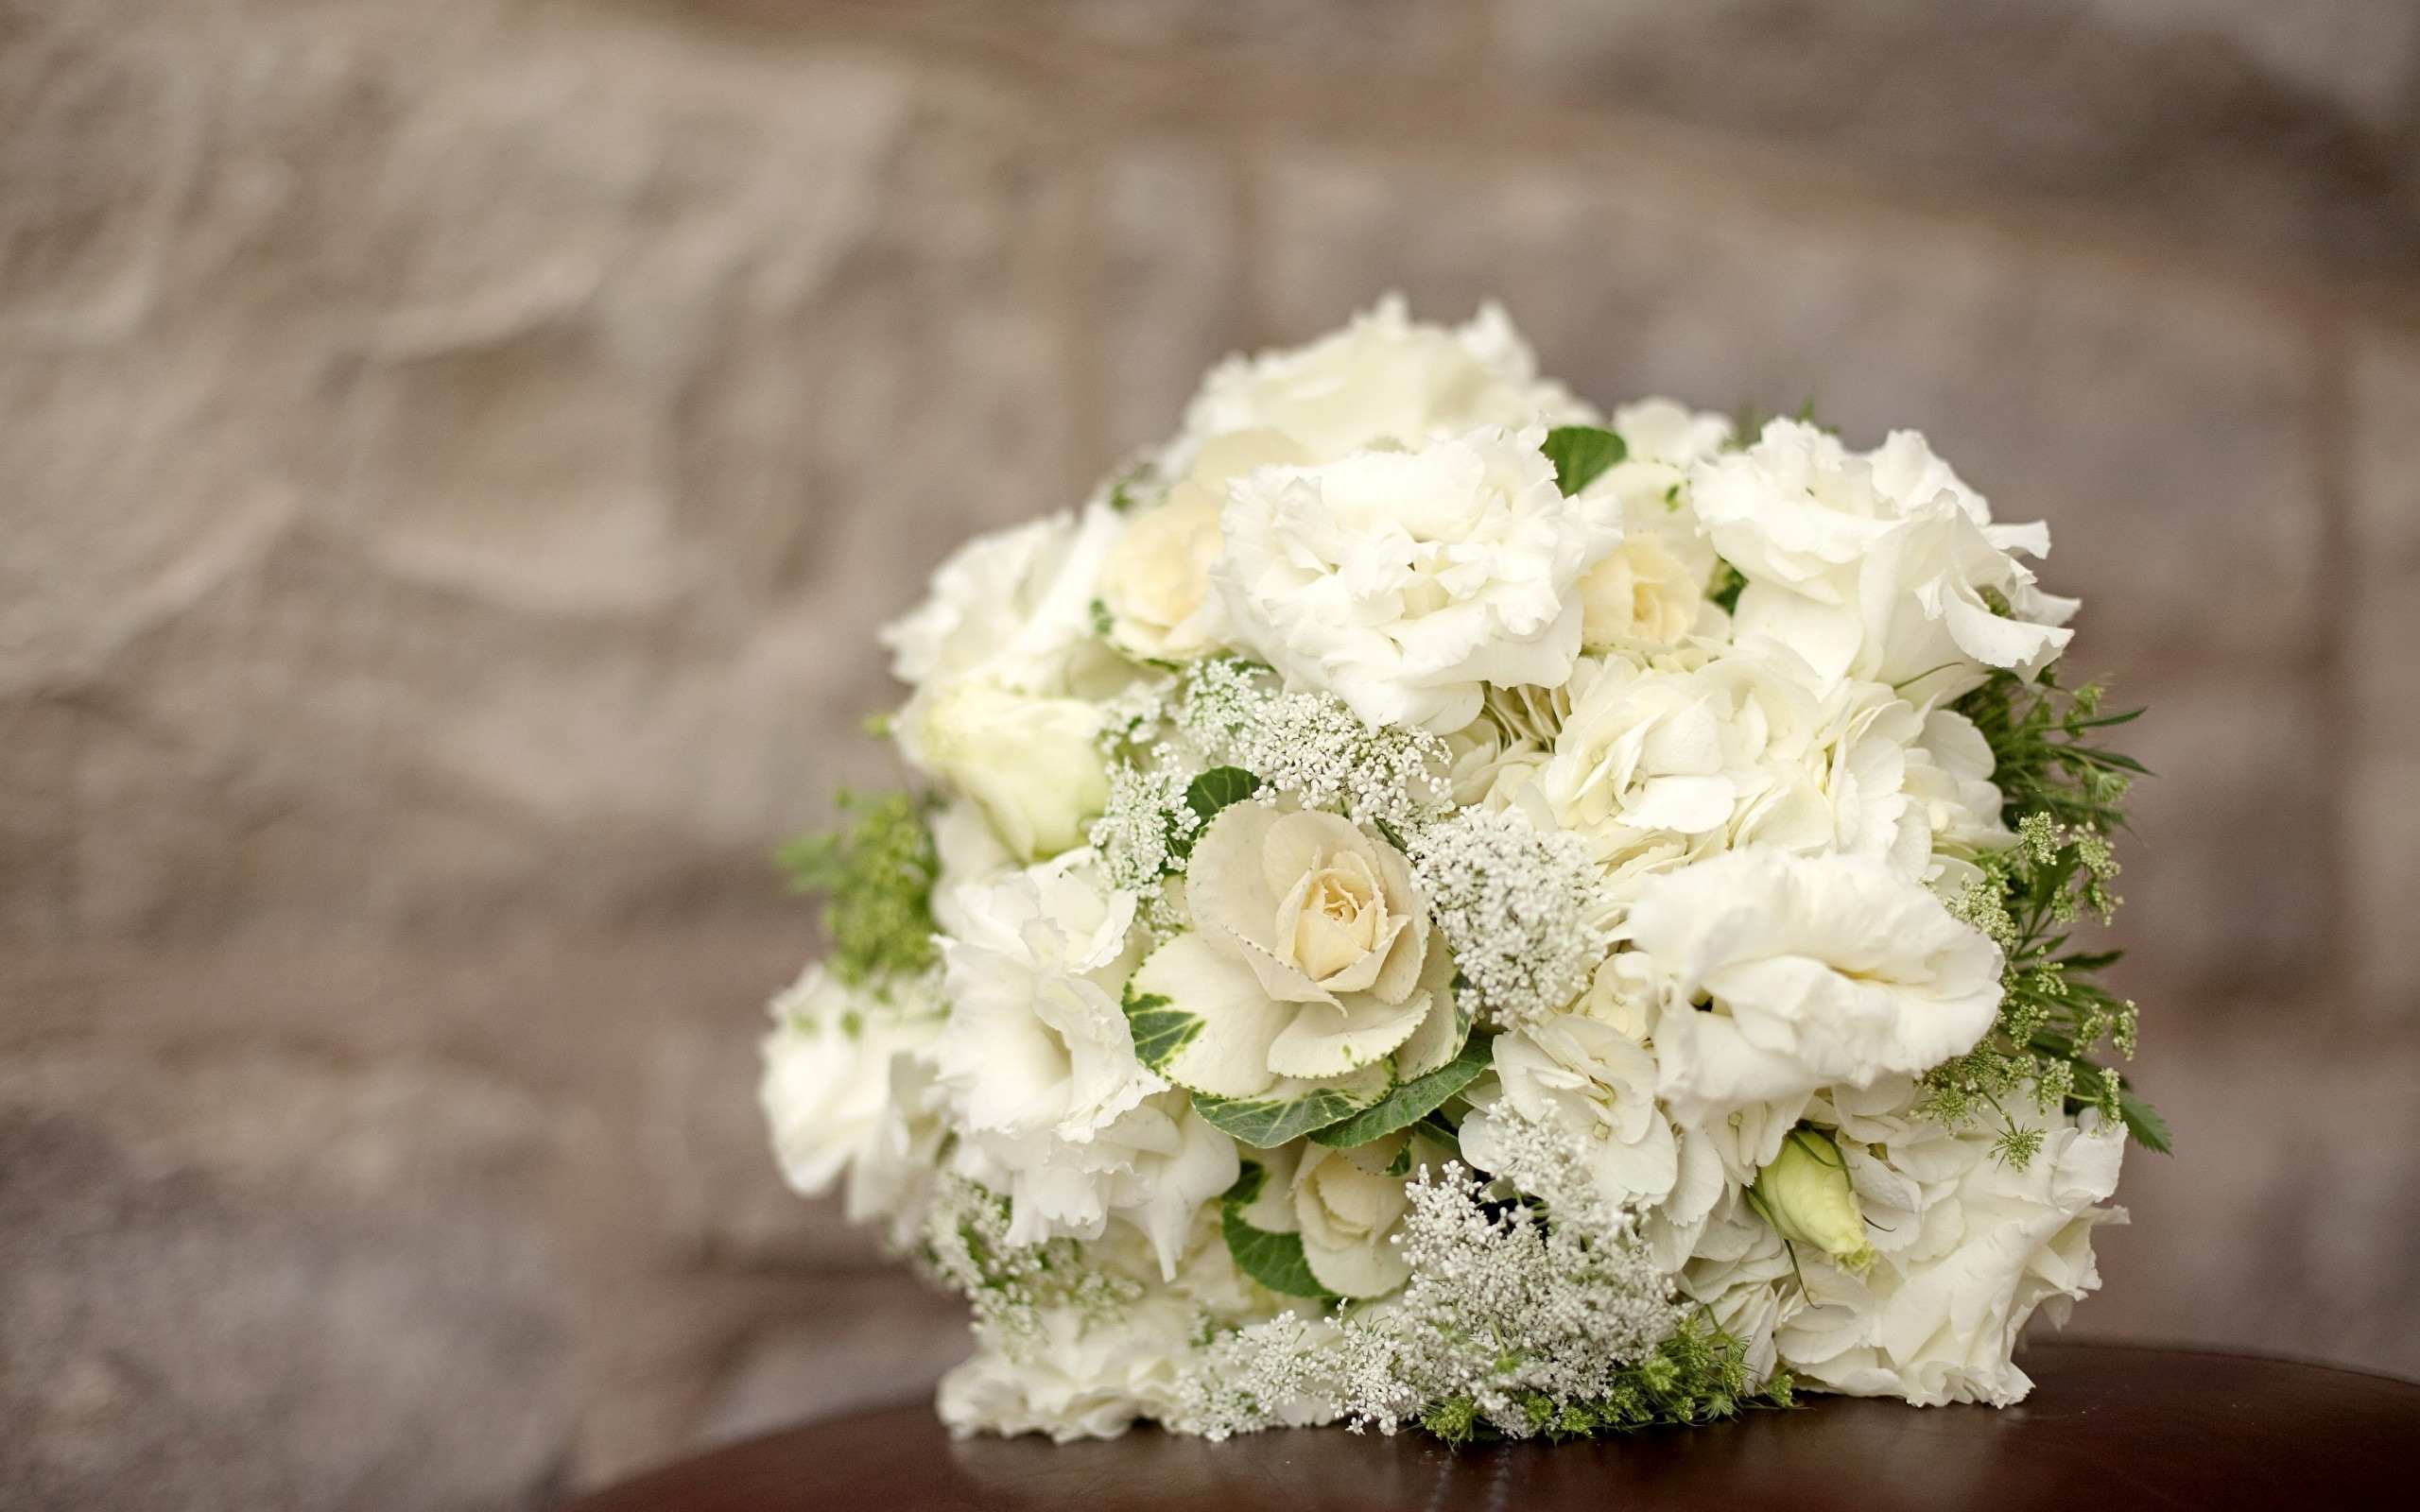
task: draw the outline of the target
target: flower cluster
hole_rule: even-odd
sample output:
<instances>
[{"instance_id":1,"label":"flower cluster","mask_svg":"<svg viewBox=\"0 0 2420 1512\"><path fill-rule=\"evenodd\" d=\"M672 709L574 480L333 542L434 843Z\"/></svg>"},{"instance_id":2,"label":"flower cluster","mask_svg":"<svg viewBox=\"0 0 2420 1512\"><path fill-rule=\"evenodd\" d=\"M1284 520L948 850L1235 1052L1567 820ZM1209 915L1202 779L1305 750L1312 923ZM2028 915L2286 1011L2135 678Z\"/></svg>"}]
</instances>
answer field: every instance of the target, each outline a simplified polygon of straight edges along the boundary
<instances>
[{"instance_id":1,"label":"flower cluster","mask_svg":"<svg viewBox=\"0 0 2420 1512\"><path fill-rule=\"evenodd\" d=\"M2166 1131L2106 1057L2132 1055L2136 1013L2094 980L2114 957L2073 942L2116 905L2111 842L2134 764L2094 741L2123 718L2057 676L2076 605L2035 585L2047 528L2005 523L1913 432L1860 452L1804 419L1748 434L1662 399L1599 414L1547 380L1498 310L1453 330L1415 322L1392 300L1310 347L1222 364L1189 408L1183 433L1075 511L968 541L936 573L929 599L883 633L911 696L889 721L919 792L858 808L854 828L787 853L802 884L829 893L836 953L775 1002L763 1091L779 1158L802 1193L846 1183L848 1211L974 1305L978 1350L941 1389L953 1430L1104 1436L1140 1418L1207 1435L1315 1422L1523 1438L1706 1420L1807 1388L1928 1402L2018 1400L2017 1332L2097 1287L2090 1233L2108 1220L2126 1137L2164 1149Z\"/></svg>"}]
</instances>

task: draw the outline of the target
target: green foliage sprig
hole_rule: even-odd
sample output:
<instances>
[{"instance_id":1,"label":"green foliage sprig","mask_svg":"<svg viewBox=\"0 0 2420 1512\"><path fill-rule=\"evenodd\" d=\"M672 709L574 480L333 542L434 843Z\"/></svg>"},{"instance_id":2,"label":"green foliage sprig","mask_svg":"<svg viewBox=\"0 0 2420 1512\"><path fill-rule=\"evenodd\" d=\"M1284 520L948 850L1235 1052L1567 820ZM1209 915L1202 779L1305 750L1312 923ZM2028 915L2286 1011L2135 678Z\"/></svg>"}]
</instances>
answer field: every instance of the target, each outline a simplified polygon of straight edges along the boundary
<instances>
[{"instance_id":1,"label":"green foliage sprig","mask_svg":"<svg viewBox=\"0 0 2420 1512\"><path fill-rule=\"evenodd\" d=\"M1778 1370L1760 1383L1750 1379L1743 1345L1703 1314L1687 1319L1646 1358L1623 1371L1611 1391L1599 1400L1558 1405L1541 1392L1524 1403L1541 1437L1555 1441L1669 1424L1698 1424L1729 1418L1749 1408L1794 1406L1794 1383L1788 1370ZM1502 1436L1466 1398L1436 1403L1422 1414L1421 1426L1446 1443L1457 1445Z\"/></svg>"},{"instance_id":2,"label":"green foliage sprig","mask_svg":"<svg viewBox=\"0 0 2420 1512\"><path fill-rule=\"evenodd\" d=\"M823 923L834 944L828 961L839 980L852 986L925 971L937 958L930 899L940 865L925 815L930 804L903 791L871 799L841 790L836 804L850 821L825 833L802 836L780 849L775 861L789 876L792 891L824 893Z\"/></svg>"},{"instance_id":3,"label":"green foliage sprig","mask_svg":"<svg viewBox=\"0 0 2420 1512\"><path fill-rule=\"evenodd\" d=\"M2004 1100L2027 1089L2041 1109L2098 1108L2104 1119L2122 1122L2137 1143L2166 1154L2170 1147L2167 1125L2116 1069L2094 1058L2103 1046L2131 1060L2137 1037L2136 1005L2109 993L2096 979L2121 953L2070 948L2077 923L2090 916L2105 925L2121 901L2110 887L2118 871L2110 838L2124 824L2122 803L2135 777L2146 771L2135 759L2092 744L2093 731L2129 722L2142 711L2102 714L2099 684L2063 690L2050 673L2030 683L2003 670L1957 704L1993 748L2005 821L2018 836L2014 848L1978 860L1982 876L1952 903L1952 912L1992 936L2004 951L2003 998L1994 1028L1976 1048L1927 1074L1923 1113L1955 1128L1973 1121L1986 1105L2003 1112L2005 1127L1995 1148L2001 1159L2022 1170L2040 1150L2043 1133L2007 1121Z\"/></svg>"}]
</instances>

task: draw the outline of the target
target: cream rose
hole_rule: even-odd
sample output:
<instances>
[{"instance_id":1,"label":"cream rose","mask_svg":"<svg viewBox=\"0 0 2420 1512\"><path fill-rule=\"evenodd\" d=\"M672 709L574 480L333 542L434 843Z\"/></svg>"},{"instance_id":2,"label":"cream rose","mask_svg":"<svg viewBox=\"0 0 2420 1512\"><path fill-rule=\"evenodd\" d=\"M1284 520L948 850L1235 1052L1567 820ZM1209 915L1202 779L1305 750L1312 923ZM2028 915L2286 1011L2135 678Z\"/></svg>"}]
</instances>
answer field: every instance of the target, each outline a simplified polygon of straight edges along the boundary
<instances>
[{"instance_id":1,"label":"cream rose","mask_svg":"<svg viewBox=\"0 0 2420 1512\"><path fill-rule=\"evenodd\" d=\"M1672 645L1698 629L1706 606L1698 578L1691 570L1653 538L1630 539L1592 568L1581 581L1579 590L1583 607L1582 650L1593 654L1633 644Z\"/></svg>"},{"instance_id":2,"label":"cream rose","mask_svg":"<svg viewBox=\"0 0 2420 1512\"><path fill-rule=\"evenodd\" d=\"M1384 1174L1406 1142L1398 1135L1346 1150L1307 1143L1290 1187L1306 1263L1320 1284L1340 1297L1379 1297L1401 1288L1410 1274L1395 1242L1409 1204L1404 1177Z\"/></svg>"},{"instance_id":3,"label":"cream rose","mask_svg":"<svg viewBox=\"0 0 2420 1512\"><path fill-rule=\"evenodd\" d=\"M1101 599L1111 617L1110 638L1118 645L1146 657L1184 657L1215 647L1223 632L1222 606L1211 588L1210 572L1225 549L1219 524L1228 482L1264 465L1303 463L1311 460L1309 453L1276 431L1253 430L1213 438L1201 445L1188 472L1171 487L1164 503L1139 515L1108 556L1101 582Z\"/></svg>"},{"instance_id":4,"label":"cream rose","mask_svg":"<svg viewBox=\"0 0 2420 1512\"><path fill-rule=\"evenodd\" d=\"M1248 800L1226 808L1196 843L1187 872L1187 896L1196 929L1162 944L1134 974L1134 991L1167 997L1172 1009L1197 1017L1201 1027L1165 1068L1171 1078L1199 1092L1226 1098L1263 1097L1284 1078L1330 1079L1361 1072L1392 1056L1397 1074L1409 1078L1443 1065L1454 1053L1460 1031L1450 988L1451 955L1432 932L1404 855L1338 816L1307 811L1286 813Z\"/></svg>"},{"instance_id":5,"label":"cream rose","mask_svg":"<svg viewBox=\"0 0 2420 1512\"><path fill-rule=\"evenodd\" d=\"M899 722L903 747L917 765L954 783L978 805L1006 847L1020 861L1047 858L1082 844L1090 819L1100 815L1108 798L1108 775L1094 743L1098 707L1081 699L1034 697L971 681L952 681L929 689L902 711Z\"/></svg>"}]
</instances>

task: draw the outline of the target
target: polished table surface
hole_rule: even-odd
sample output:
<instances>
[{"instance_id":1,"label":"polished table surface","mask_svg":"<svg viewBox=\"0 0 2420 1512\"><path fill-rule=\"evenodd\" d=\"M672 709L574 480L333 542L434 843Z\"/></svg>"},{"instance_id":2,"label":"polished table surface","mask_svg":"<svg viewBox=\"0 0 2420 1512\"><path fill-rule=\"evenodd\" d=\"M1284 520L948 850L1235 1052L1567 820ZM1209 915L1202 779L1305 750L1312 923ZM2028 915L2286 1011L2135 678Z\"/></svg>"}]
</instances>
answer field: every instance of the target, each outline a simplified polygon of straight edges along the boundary
<instances>
[{"instance_id":1,"label":"polished table surface","mask_svg":"<svg viewBox=\"0 0 2420 1512\"><path fill-rule=\"evenodd\" d=\"M2035 1346L2020 1357L2037 1388L2020 1407L1913 1409L1893 1402L1818 1398L1801 1411L1752 1413L1729 1423L1569 1445L1482 1445L1453 1452L1416 1433L1391 1439L1336 1430L1277 1431L1213 1444L1141 1429L1117 1440L1058 1447L1035 1438L951 1440L924 1403L795 1429L683 1462L579 1502L565 1512L890 1512L893 1509L1032 1509L1036 1512L1561 1512L1564 1509L1729 1507L1881 1512L1901 1508L2090 1509L2420 1507L2420 1383L2316 1365L2134 1346Z\"/></svg>"}]
</instances>

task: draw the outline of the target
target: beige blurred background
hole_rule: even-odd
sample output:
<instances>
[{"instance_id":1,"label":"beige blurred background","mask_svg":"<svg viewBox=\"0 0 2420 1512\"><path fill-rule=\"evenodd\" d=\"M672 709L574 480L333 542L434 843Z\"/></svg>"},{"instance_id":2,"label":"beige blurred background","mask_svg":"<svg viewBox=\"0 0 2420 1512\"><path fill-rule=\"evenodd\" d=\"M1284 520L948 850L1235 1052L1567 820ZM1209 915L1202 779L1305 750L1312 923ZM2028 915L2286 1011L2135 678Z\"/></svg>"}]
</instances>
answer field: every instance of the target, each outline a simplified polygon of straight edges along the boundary
<instances>
[{"instance_id":1,"label":"beige blurred background","mask_svg":"<svg viewBox=\"0 0 2420 1512\"><path fill-rule=\"evenodd\" d=\"M766 853L890 765L856 722L892 696L870 635L964 533L1071 503L1125 450L1167 432L1198 370L1227 351L1311 335L1391 287L1440 319L1500 294L1553 371L1599 403L1658 390L1719 408L1817 403L1858 444L1917 425L2009 516L2052 522L2051 587L2087 596L2076 662L2155 708L2133 746L2154 769L2126 856L2128 987L2148 1008L2138 1081L2175 1124L2176 1158L2135 1157L2083 1333L2223 1343L2420 1372L2420 20L2409 0L22 0L0 5L0 1504L46 1508L526 1508L724 1435L919 1391L964 1345L954 1314L775 1181L752 1102L761 1004L816 947L810 909L780 894Z\"/></svg>"}]
</instances>

